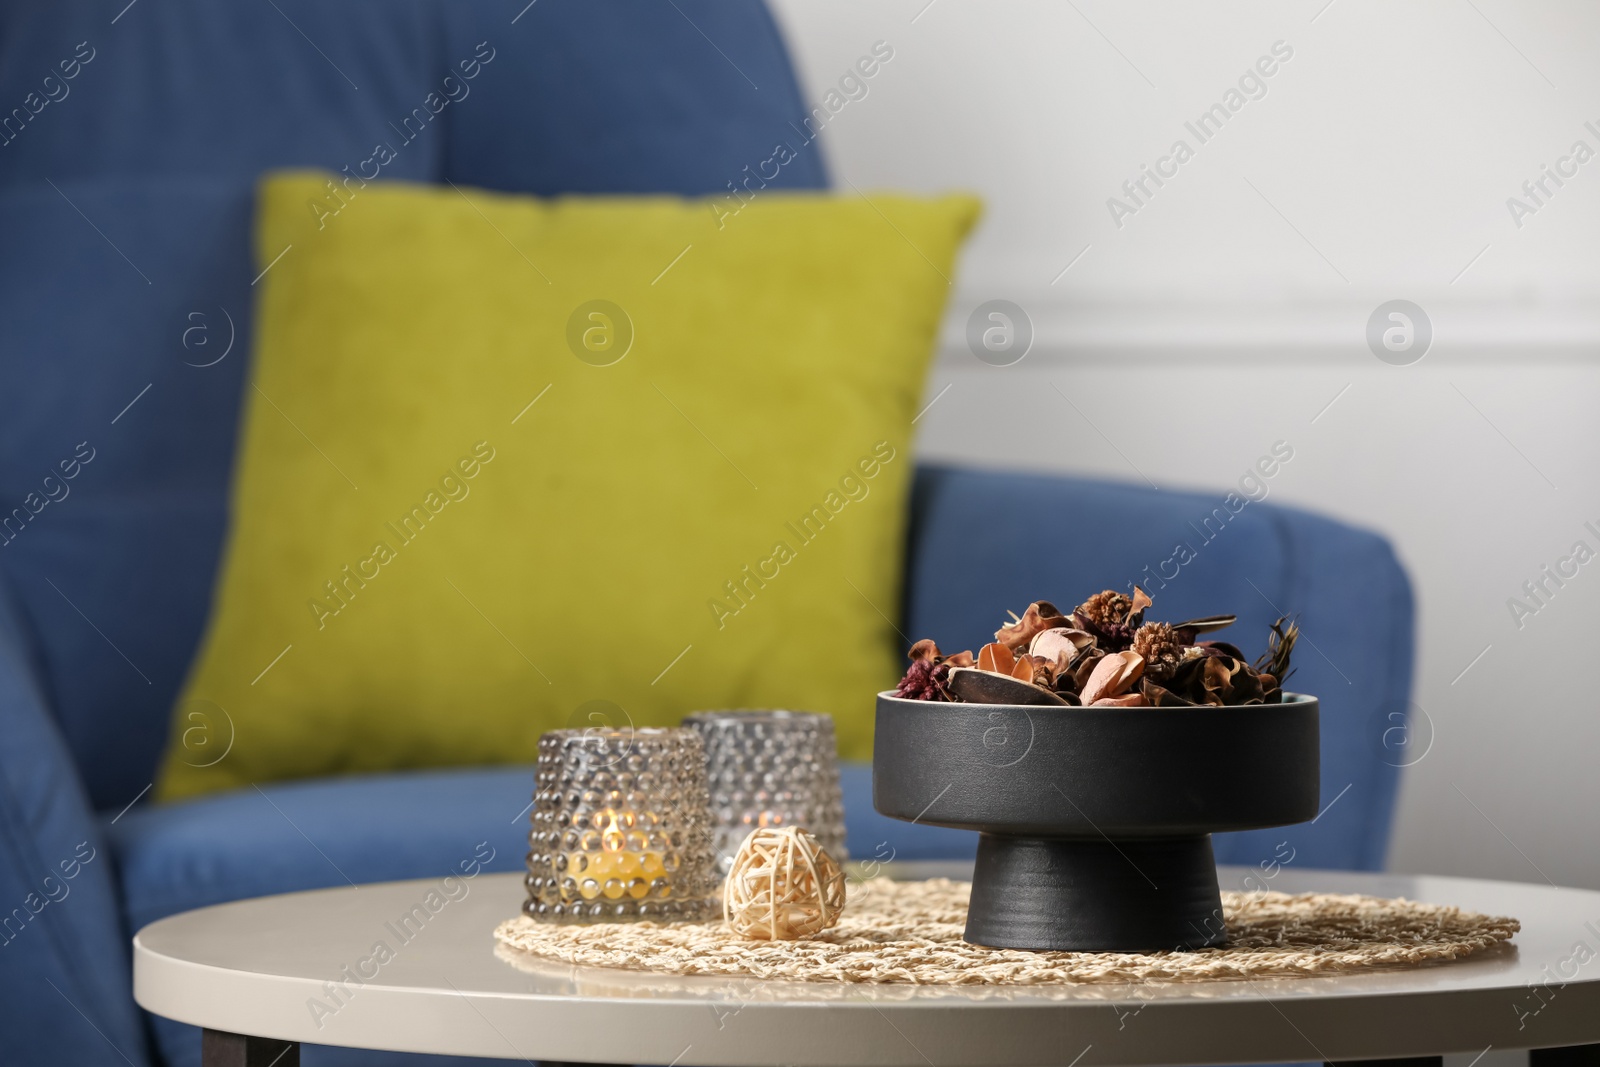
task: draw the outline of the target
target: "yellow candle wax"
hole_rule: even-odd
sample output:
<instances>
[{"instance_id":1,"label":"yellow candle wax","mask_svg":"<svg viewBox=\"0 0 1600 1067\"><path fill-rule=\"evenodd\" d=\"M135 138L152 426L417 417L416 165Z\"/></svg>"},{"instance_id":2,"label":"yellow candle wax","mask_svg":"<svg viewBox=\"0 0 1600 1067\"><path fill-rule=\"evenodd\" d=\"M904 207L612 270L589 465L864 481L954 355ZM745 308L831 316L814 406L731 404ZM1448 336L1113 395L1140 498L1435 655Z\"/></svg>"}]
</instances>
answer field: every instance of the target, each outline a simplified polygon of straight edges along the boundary
<instances>
[{"instance_id":1,"label":"yellow candle wax","mask_svg":"<svg viewBox=\"0 0 1600 1067\"><path fill-rule=\"evenodd\" d=\"M623 822L632 827L633 820L625 815L620 819L615 811L606 810L596 814L596 826L602 829L600 851L587 854L578 891L589 900L599 896L614 900L626 896L641 900L651 893L653 880L667 876L667 870L662 853L641 851L625 848L631 837L624 833ZM641 842L643 835L633 834Z\"/></svg>"}]
</instances>

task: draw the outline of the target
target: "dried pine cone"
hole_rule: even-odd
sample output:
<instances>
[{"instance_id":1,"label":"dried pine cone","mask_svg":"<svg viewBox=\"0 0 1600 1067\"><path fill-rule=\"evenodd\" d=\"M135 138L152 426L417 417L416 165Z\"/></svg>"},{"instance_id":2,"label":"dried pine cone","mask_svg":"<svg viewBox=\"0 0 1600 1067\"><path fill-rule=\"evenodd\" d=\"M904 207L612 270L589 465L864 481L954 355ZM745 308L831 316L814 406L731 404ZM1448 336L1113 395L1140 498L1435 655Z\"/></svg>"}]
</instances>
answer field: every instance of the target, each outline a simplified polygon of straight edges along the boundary
<instances>
[{"instance_id":1,"label":"dried pine cone","mask_svg":"<svg viewBox=\"0 0 1600 1067\"><path fill-rule=\"evenodd\" d=\"M1106 590L1091 597L1076 609L1073 614L1078 626L1096 636L1100 647L1107 652L1121 652L1129 648L1139 622L1133 613L1138 608L1138 601L1111 590Z\"/></svg>"},{"instance_id":2,"label":"dried pine cone","mask_svg":"<svg viewBox=\"0 0 1600 1067\"><path fill-rule=\"evenodd\" d=\"M1077 609L1088 621L1101 630L1110 631L1122 624L1132 606L1130 597L1112 590L1105 590L1091 596Z\"/></svg>"},{"instance_id":3,"label":"dried pine cone","mask_svg":"<svg viewBox=\"0 0 1600 1067\"><path fill-rule=\"evenodd\" d=\"M1184 646L1172 626L1162 622L1149 622L1138 628L1132 639L1132 650L1140 655L1145 661L1144 675L1157 683L1171 678L1183 656Z\"/></svg>"}]
</instances>

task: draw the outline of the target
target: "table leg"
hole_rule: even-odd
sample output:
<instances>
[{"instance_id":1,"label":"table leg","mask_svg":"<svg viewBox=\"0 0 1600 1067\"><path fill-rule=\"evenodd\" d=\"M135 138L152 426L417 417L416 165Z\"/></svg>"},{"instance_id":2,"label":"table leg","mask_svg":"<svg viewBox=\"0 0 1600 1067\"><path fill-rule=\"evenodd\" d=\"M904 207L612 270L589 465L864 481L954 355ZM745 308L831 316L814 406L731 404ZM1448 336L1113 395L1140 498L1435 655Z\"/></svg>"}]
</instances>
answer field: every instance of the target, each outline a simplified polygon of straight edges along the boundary
<instances>
[{"instance_id":1,"label":"table leg","mask_svg":"<svg viewBox=\"0 0 1600 1067\"><path fill-rule=\"evenodd\" d=\"M1555 1048L1530 1050L1529 1056L1530 1067L1600 1067L1600 1044L1584 1045Z\"/></svg>"},{"instance_id":2,"label":"table leg","mask_svg":"<svg viewBox=\"0 0 1600 1067\"><path fill-rule=\"evenodd\" d=\"M1327 1061L1324 1067L1442 1067L1442 1056L1427 1057L1376 1059L1348 1061Z\"/></svg>"},{"instance_id":3,"label":"table leg","mask_svg":"<svg viewBox=\"0 0 1600 1067\"><path fill-rule=\"evenodd\" d=\"M300 1043L237 1034L209 1029L202 1032L201 1061L202 1067L300 1067Z\"/></svg>"}]
</instances>

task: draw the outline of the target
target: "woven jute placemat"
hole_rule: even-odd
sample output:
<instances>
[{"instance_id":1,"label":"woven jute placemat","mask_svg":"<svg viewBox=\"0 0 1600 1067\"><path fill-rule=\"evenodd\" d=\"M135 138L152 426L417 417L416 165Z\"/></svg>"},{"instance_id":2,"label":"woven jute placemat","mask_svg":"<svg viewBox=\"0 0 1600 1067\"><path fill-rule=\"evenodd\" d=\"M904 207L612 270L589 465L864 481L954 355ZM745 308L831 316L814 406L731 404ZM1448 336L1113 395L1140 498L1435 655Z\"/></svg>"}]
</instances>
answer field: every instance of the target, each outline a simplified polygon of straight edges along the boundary
<instances>
[{"instance_id":1,"label":"woven jute placemat","mask_svg":"<svg viewBox=\"0 0 1600 1067\"><path fill-rule=\"evenodd\" d=\"M570 964L679 975L725 975L796 981L933 985L1014 985L1176 982L1315 976L1407 967L1457 959L1508 941L1521 926L1515 919L1482 915L1452 907L1358 895L1223 892L1222 897L1228 932L1227 944L1211 949L1149 953L1038 952L974 947L961 940L971 884L940 879L904 882L876 879L853 885L840 925L805 940L776 942L741 940L720 923L625 923L570 926L542 923L523 916L503 922L494 932L501 944L538 957Z\"/></svg>"}]
</instances>

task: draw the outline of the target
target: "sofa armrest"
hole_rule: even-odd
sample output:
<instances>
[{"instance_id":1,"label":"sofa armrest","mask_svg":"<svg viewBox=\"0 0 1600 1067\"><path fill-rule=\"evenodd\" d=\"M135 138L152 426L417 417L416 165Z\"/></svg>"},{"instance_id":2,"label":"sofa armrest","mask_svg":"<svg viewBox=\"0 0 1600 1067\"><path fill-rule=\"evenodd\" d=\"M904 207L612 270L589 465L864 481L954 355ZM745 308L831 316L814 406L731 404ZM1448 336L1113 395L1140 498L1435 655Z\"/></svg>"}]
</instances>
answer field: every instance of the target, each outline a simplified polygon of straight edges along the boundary
<instances>
[{"instance_id":1,"label":"sofa armrest","mask_svg":"<svg viewBox=\"0 0 1600 1067\"><path fill-rule=\"evenodd\" d=\"M1303 631L1288 688L1320 697L1322 738L1321 816L1310 824L1217 837L1219 862L1376 870L1384 863L1401 765L1416 759L1402 747L1413 668L1413 606L1410 585L1389 543L1379 536L1311 513L1219 493L1177 492L1058 476L926 467L919 470L914 495L904 619L908 638L934 637L946 651L975 648L991 639L1006 610L1021 611L1032 599L1051 599L1064 608L1091 592L1140 584L1155 598L1153 617L1169 620L1236 612L1239 622L1220 635L1253 656L1265 647L1270 623L1281 613L1297 614Z\"/></svg>"},{"instance_id":2,"label":"sofa armrest","mask_svg":"<svg viewBox=\"0 0 1600 1067\"><path fill-rule=\"evenodd\" d=\"M7 1062L142 1066L147 1060L143 1031L132 997L129 941L121 920L111 855L102 839L77 771L50 713L22 624L0 575L0 1032L6 1033Z\"/></svg>"}]
</instances>

